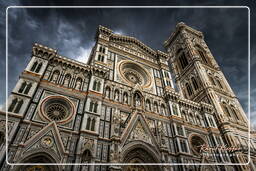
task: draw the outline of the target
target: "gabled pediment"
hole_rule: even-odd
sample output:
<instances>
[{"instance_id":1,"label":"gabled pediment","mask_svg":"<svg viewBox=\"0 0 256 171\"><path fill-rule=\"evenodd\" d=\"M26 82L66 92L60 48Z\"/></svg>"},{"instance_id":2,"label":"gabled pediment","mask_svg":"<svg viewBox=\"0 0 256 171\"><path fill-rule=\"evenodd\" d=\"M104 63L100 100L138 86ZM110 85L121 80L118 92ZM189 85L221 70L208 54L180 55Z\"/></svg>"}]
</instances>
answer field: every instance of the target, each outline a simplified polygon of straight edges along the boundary
<instances>
[{"instance_id":1,"label":"gabled pediment","mask_svg":"<svg viewBox=\"0 0 256 171\"><path fill-rule=\"evenodd\" d=\"M65 150L59 131L55 122L51 122L36 134L24 143L24 148L22 151L23 154L30 153L34 151L32 150L40 150L38 149L47 150L53 152L57 155L60 160L62 156L67 153Z\"/></svg>"},{"instance_id":2,"label":"gabled pediment","mask_svg":"<svg viewBox=\"0 0 256 171\"><path fill-rule=\"evenodd\" d=\"M128 125L124 131L121 137L121 142L122 142L121 146L123 146L129 143L129 142L138 141L142 141L155 147L157 148L155 149L159 149L158 143L157 142L145 120L145 118L140 114L134 113Z\"/></svg>"}]
</instances>

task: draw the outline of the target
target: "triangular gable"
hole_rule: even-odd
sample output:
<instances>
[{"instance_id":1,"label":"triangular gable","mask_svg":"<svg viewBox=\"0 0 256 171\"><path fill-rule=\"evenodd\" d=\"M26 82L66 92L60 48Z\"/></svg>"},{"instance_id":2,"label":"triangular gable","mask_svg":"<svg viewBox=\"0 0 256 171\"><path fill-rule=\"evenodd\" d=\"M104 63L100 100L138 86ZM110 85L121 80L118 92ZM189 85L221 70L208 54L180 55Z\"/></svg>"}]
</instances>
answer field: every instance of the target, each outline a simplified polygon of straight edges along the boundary
<instances>
[{"instance_id":1,"label":"triangular gable","mask_svg":"<svg viewBox=\"0 0 256 171\"><path fill-rule=\"evenodd\" d=\"M47 139L44 140L43 138L45 137L49 137L53 140L53 144L48 147L50 149L51 149L56 152L57 155L60 159L63 154L67 153L65 150L65 148L61 139L61 137L59 131L55 122L52 122L50 123L36 134L31 137L30 139L25 142L23 151L22 153L24 153L30 151L34 149L43 148L47 148L47 142L42 142L44 141L42 140L47 141ZM46 144L44 147L44 143Z\"/></svg>"},{"instance_id":2,"label":"triangular gable","mask_svg":"<svg viewBox=\"0 0 256 171\"><path fill-rule=\"evenodd\" d=\"M128 127L126 127L121 137L121 142L122 142L121 146L123 146L128 143L137 140L144 141L144 142L152 145L156 147L156 149L159 149L159 147L155 138L151 132L143 116L143 115L135 113L134 113L128 125Z\"/></svg>"}]
</instances>

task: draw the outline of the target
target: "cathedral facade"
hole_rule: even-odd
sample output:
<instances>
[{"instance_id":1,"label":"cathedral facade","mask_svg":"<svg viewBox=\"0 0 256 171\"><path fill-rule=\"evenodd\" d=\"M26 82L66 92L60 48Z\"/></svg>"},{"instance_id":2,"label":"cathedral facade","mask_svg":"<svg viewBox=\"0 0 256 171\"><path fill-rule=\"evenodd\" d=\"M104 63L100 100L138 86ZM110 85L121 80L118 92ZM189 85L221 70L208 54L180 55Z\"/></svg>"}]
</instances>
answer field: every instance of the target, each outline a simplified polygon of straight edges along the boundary
<instances>
[{"instance_id":1,"label":"cathedral facade","mask_svg":"<svg viewBox=\"0 0 256 171\"><path fill-rule=\"evenodd\" d=\"M202 33L180 22L174 31L164 44L167 53L152 49L135 38L116 34L110 29L100 26L97 31L95 45L92 49L87 64L73 60L58 54L57 50L38 44L33 44L31 60L21 74L14 89L8 99L7 108L0 113L0 171L8 171L95 171L152 171L156 169L163 171L200 171L204 169L211 171L256 170L256 139L255 132L248 133L249 129L247 117L225 77L205 42ZM8 142L8 152L6 157L5 138ZM10 165L13 163L21 163L21 165ZM130 163L127 165L120 165L119 163ZM9 117L6 123L6 113ZM8 131L8 138L4 134Z\"/></svg>"}]
</instances>

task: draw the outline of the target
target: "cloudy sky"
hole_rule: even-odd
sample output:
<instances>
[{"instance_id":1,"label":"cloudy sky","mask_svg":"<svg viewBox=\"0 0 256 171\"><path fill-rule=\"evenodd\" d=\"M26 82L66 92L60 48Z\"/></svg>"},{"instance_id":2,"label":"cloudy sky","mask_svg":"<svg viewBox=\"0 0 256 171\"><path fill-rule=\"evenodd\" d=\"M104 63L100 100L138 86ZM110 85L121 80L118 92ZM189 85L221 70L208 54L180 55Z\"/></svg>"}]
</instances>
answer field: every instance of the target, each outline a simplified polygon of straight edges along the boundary
<instances>
[{"instance_id":1,"label":"cloudy sky","mask_svg":"<svg viewBox=\"0 0 256 171\"><path fill-rule=\"evenodd\" d=\"M58 54L84 62L86 62L91 49L94 44L94 37L98 25L102 25L111 29L116 33L122 34L135 37L154 49L158 49L164 51L163 43L174 30L177 23L183 22L192 27L203 32L205 36L205 40L224 73L246 112L248 111L248 8L67 8L63 9L57 8L39 8L35 9L29 8L10 8L8 11L8 67L8 94L12 90L18 80L19 74L23 71L30 59L32 46L36 42L58 50ZM255 42L252 38L251 43L251 71L252 75L251 79L252 107L251 117L252 123L256 124L255 105L254 95L256 94L255 84L256 80L254 76L256 63L255 57L256 53ZM52 1L47 1L48 4L38 1L38 4L32 4L28 1L14 1L13 4L1 1L0 6L2 6L1 10L0 31L0 36L1 40L5 40L5 8L9 5L57 5ZM0 104L5 103L5 75L6 63L4 53L2 53L0 64L0 85L1 89ZM255 18L255 4L232 4L235 5L248 5L251 9L251 18ZM251 37L256 37L255 24L256 23L252 22L251 33ZM5 41L0 44L1 53L5 51ZM199 5L213 5L205 3ZM80 5L80 1L75 1ZM105 5L112 5L108 3Z\"/></svg>"}]
</instances>

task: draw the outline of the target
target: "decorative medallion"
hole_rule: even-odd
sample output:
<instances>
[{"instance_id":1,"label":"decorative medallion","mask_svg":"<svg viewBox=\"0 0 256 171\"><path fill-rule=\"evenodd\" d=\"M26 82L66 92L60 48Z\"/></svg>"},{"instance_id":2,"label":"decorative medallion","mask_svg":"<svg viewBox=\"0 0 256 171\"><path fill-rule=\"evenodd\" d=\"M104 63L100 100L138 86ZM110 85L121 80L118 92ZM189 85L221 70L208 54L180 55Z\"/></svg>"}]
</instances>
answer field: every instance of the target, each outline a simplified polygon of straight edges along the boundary
<instances>
[{"instance_id":1,"label":"decorative medallion","mask_svg":"<svg viewBox=\"0 0 256 171\"><path fill-rule=\"evenodd\" d=\"M54 139L53 141L52 137L48 136L46 136L42 138L41 141L41 145L46 148L49 148L53 146Z\"/></svg>"},{"instance_id":2,"label":"decorative medallion","mask_svg":"<svg viewBox=\"0 0 256 171\"><path fill-rule=\"evenodd\" d=\"M40 106L40 113L43 119L49 121L54 121L57 123L65 123L71 120L74 114L74 106L72 102L68 99L66 97L60 96L51 96L44 98Z\"/></svg>"}]
</instances>

